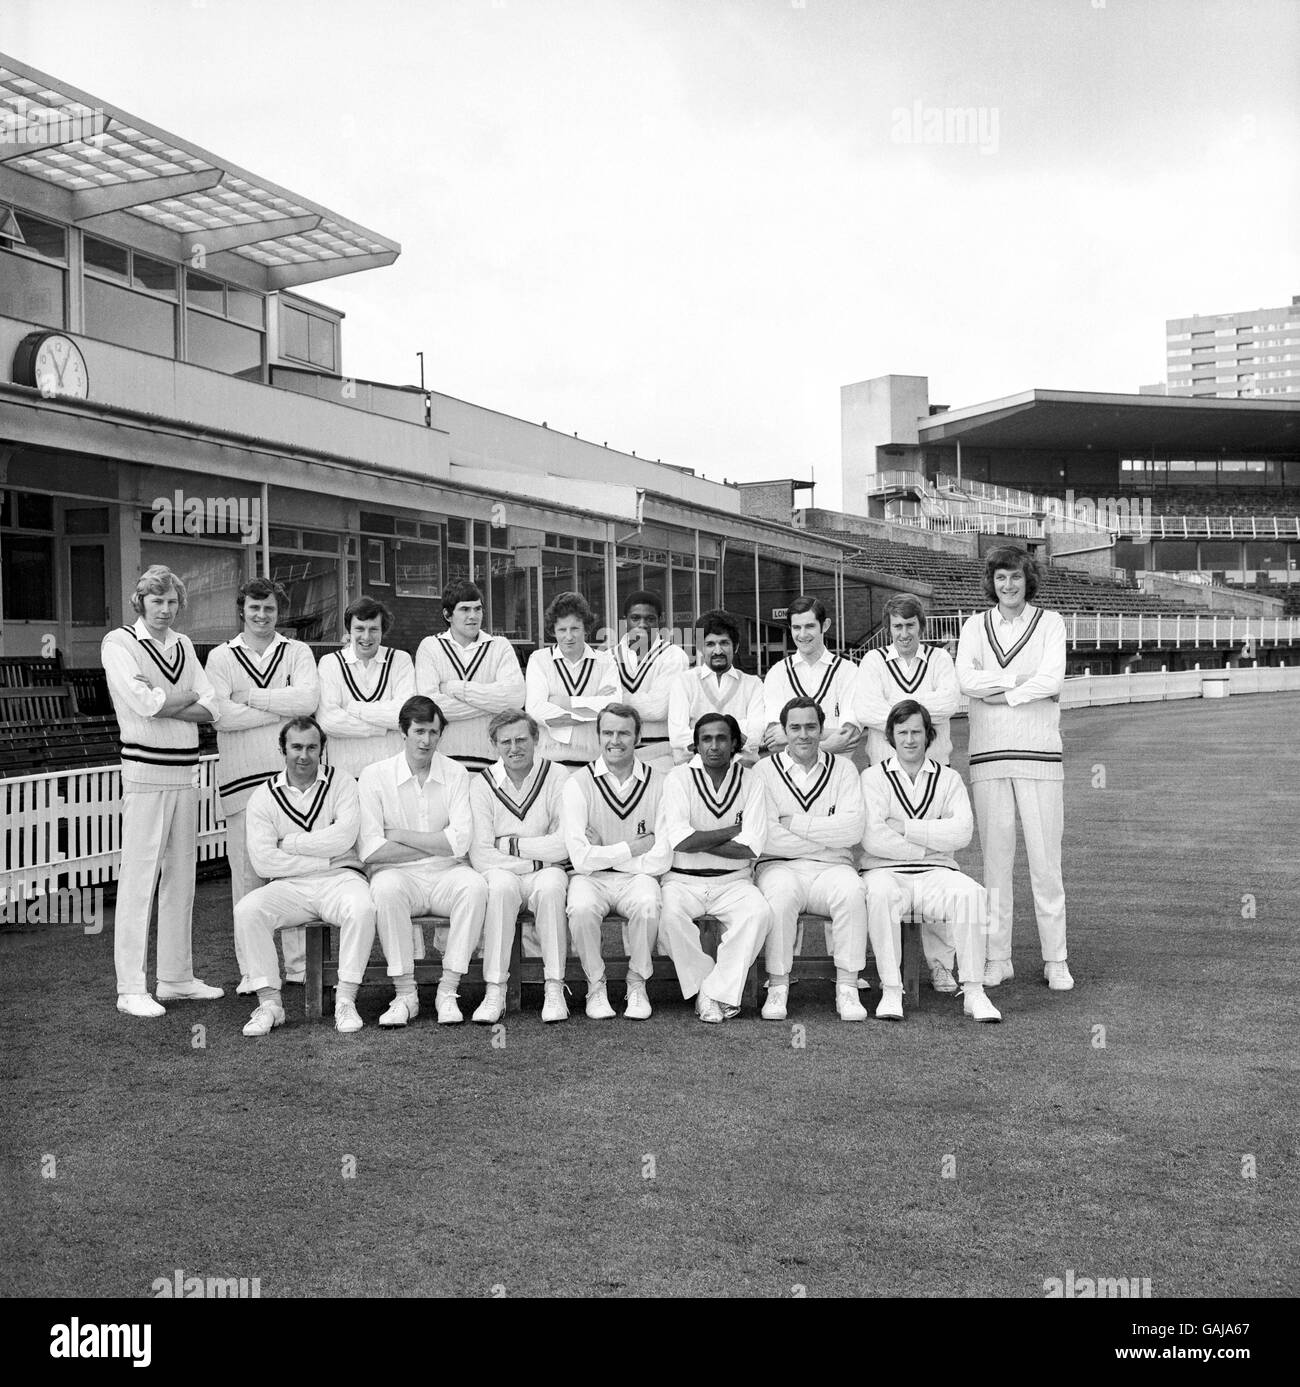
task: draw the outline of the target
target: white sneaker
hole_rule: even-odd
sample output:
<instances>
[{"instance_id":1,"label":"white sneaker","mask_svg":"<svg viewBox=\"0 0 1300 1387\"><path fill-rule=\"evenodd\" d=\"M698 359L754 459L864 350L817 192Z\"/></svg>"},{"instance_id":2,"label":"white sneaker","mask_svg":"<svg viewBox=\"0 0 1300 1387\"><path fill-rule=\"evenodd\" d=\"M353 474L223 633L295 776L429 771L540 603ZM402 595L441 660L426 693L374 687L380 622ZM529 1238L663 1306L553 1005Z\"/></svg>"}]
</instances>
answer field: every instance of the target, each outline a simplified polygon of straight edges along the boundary
<instances>
[{"instance_id":1,"label":"white sneaker","mask_svg":"<svg viewBox=\"0 0 1300 1387\"><path fill-rule=\"evenodd\" d=\"M500 1021L504 1015L506 1003L505 984L487 983L483 1000L472 1015L472 1021L479 1024L492 1024Z\"/></svg>"},{"instance_id":2,"label":"white sneaker","mask_svg":"<svg viewBox=\"0 0 1300 1387\"><path fill-rule=\"evenodd\" d=\"M903 987L884 987L882 991L882 997L875 1011L875 1018L897 1021L903 1021Z\"/></svg>"},{"instance_id":3,"label":"white sneaker","mask_svg":"<svg viewBox=\"0 0 1300 1387\"><path fill-rule=\"evenodd\" d=\"M141 1018L155 1018L165 1014L165 1009L147 993L124 994L117 997L117 1008L120 1012Z\"/></svg>"},{"instance_id":4,"label":"white sneaker","mask_svg":"<svg viewBox=\"0 0 1300 1387\"><path fill-rule=\"evenodd\" d=\"M568 1019L569 1011L564 998L565 986L561 980L545 979L544 984L545 995L541 1018L544 1023L561 1022Z\"/></svg>"},{"instance_id":5,"label":"white sneaker","mask_svg":"<svg viewBox=\"0 0 1300 1387\"><path fill-rule=\"evenodd\" d=\"M363 1028L364 1023L357 1010L355 1002L343 999L336 999L334 1011L337 1031L343 1033L353 1033Z\"/></svg>"},{"instance_id":6,"label":"white sneaker","mask_svg":"<svg viewBox=\"0 0 1300 1387\"><path fill-rule=\"evenodd\" d=\"M193 979L188 982L179 984L158 982L156 990L159 1000L215 1000L224 996L224 990L219 987L208 985L200 980Z\"/></svg>"},{"instance_id":7,"label":"white sneaker","mask_svg":"<svg viewBox=\"0 0 1300 1387\"><path fill-rule=\"evenodd\" d=\"M698 1019L702 1022L713 1024L720 1024L725 1020L720 1004L714 999L702 991L697 994L696 1008Z\"/></svg>"},{"instance_id":8,"label":"white sneaker","mask_svg":"<svg viewBox=\"0 0 1300 1387\"><path fill-rule=\"evenodd\" d=\"M236 989L236 995L252 995L256 993L257 989L250 981L247 976L243 976L240 981Z\"/></svg>"},{"instance_id":9,"label":"white sneaker","mask_svg":"<svg viewBox=\"0 0 1300 1387\"><path fill-rule=\"evenodd\" d=\"M766 983L767 995L761 1011L762 1019L777 1020L785 1020L787 1016L787 1008L789 984Z\"/></svg>"},{"instance_id":10,"label":"white sneaker","mask_svg":"<svg viewBox=\"0 0 1300 1387\"><path fill-rule=\"evenodd\" d=\"M437 1021L438 1025L450 1025L463 1023L464 1017L457 1001L457 994L449 989L445 990L440 987L435 995L435 1002Z\"/></svg>"},{"instance_id":11,"label":"white sneaker","mask_svg":"<svg viewBox=\"0 0 1300 1387\"><path fill-rule=\"evenodd\" d=\"M1074 981L1069 971L1067 962L1063 960L1056 962L1045 962L1044 967L1044 974L1051 990L1071 990L1074 986ZM159 995L163 996L160 988Z\"/></svg>"},{"instance_id":12,"label":"white sneaker","mask_svg":"<svg viewBox=\"0 0 1300 1387\"><path fill-rule=\"evenodd\" d=\"M1000 1022L1002 1018L1000 1013L986 996L982 986L967 985L963 989L963 1013L980 1022Z\"/></svg>"},{"instance_id":13,"label":"white sneaker","mask_svg":"<svg viewBox=\"0 0 1300 1387\"><path fill-rule=\"evenodd\" d=\"M930 965L931 987L937 992L945 994L954 994L957 990L957 983L951 970L943 964L931 961Z\"/></svg>"},{"instance_id":14,"label":"white sneaker","mask_svg":"<svg viewBox=\"0 0 1300 1387\"><path fill-rule=\"evenodd\" d=\"M649 1019L652 1014L652 1008L650 1004L644 983L629 981L627 985L625 1010L623 1014L625 1018L639 1020Z\"/></svg>"},{"instance_id":15,"label":"white sneaker","mask_svg":"<svg viewBox=\"0 0 1300 1387\"><path fill-rule=\"evenodd\" d=\"M1000 985L1004 981L1011 980L1014 976L1014 971L1010 960L992 961L986 961L983 983L984 987Z\"/></svg>"},{"instance_id":16,"label":"white sneaker","mask_svg":"<svg viewBox=\"0 0 1300 1387\"><path fill-rule=\"evenodd\" d=\"M843 1021L864 1021L868 1016L868 1011L861 1003L857 984L837 984L835 1000L838 1017Z\"/></svg>"},{"instance_id":17,"label":"white sneaker","mask_svg":"<svg viewBox=\"0 0 1300 1387\"><path fill-rule=\"evenodd\" d=\"M391 1028L404 1027L419 1014L418 997L396 997L379 1019L378 1026Z\"/></svg>"},{"instance_id":18,"label":"white sneaker","mask_svg":"<svg viewBox=\"0 0 1300 1387\"><path fill-rule=\"evenodd\" d=\"M251 1015L250 1019L243 1028L243 1035L251 1037L266 1036L274 1028L281 1026L285 1023L285 1013L282 1006L268 1003L260 1003Z\"/></svg>"},{"instance_id":19,"label":"white sneaker","mask_svg":"<svg viewBox=\"0 0 1300 1387\"><path fill-rule=\"evenodd\" d=\"M591 1019L609 1019L616 1016L616 1012L609 1002L605 982L589 984L585 1007L585 1015Z\"/></svg>"}]
</instances>

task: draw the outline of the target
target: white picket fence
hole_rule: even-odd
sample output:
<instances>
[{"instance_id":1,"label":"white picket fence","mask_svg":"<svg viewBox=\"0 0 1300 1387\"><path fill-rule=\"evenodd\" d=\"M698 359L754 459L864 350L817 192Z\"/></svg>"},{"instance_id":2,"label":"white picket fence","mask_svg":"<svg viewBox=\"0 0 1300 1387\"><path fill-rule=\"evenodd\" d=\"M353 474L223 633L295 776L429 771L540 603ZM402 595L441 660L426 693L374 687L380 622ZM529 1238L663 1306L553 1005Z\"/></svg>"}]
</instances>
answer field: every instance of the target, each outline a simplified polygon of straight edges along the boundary
<instances>
[{"instance_id":1,"label":"white picket fence","mask_svg":"<svg viewBox=\"0 0 1300 1387\"><path fill-rule=\"evenodd\" d=\"M0 886L0 904L115 880L120 862L121 790L120 767L96 767L0 780L0 821L5 860ZM1067 679L1061 698L1063 709L1222 695L1227 694L1300 691L1300 666L1284 666L1087 676ZM225 856L225 825L217 801L216 755L202 757L197 861L209 861ZM965 714L968 705L963 698L959 713Z\"/></svg>"}]
</instances>

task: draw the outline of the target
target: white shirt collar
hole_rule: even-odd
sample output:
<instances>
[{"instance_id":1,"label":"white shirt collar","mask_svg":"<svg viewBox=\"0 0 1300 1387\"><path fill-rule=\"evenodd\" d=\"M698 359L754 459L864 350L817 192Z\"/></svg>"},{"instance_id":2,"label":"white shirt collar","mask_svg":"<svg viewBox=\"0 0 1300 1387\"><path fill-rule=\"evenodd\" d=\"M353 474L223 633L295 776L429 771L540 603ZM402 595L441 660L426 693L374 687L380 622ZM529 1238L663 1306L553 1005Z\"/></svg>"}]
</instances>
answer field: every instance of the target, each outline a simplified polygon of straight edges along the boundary
<instances>
[{"instance_id":1,"label":"white shirt collar","mask_svg":"<svg viewBox=\"0 0 1300 1387\"><path fill-rule=\"evenodd\" d=\"M1010 620L1004 617L1000 607L994 607L994 623L1005 630L1016 631L1022 628L1032 617L1034 609L1030 604L1026 603L1017 617Z\"/></svg>"},{"instance_id":2,"label":"white shirt collar","mask_svg":"<svg viewBox=\"0 0 1300 1387\"><path fill-rule=\"evenodd\" d=\"M458 650L470 650L480 645L488 643L493 637L481 628L475 639L467 644L462 644L449 629L439 635Z\"/></svg>"},{"instance_id":3,"label":"white shirt collar","mask_svg":"<svg viewBox=\"0 0 1300 1387\"><path fill-rule=\"evenodd\" d=\"M263 658L274 650L277 646L287 640L278 630L273 633L273 638L260 655L248 642L245 637L245 633L241 631L230 641L230 645L237 646L246 650L256 658Z\"/></svg>"},{"instance_id":4,"label":"white shirt collar","mask_svg":"<svg viewBox=\"0 0 1300 1387\"><path fill-rule=\"evenodd\" d=\"M518 792L510 778L502 760L498 759L488 769L498 787L504 789L513 796L517 793L525 794L530 789L546 763L545 759L536 755L533 767Z\"/></svg>"},{"instance_id":5,"label":"white shirt collar","mask_svg":"<svg viewBox=\"0 0 1300 1387\"><path fill-rule=\"evenodd\" d=\"M814 667L831 664L834 660L831 651L827 648L823 647L822 655L817 660L809 661L797 650L790 653L796 665L802 664Z\"/></svg>"},{"instance_id":6,"label":"white shirt collar","mask_svg":"<svg viewBox=\"0 0 1300 1387\"><path fill-rule=\"evenodd\" d=\"M819 750L817 757L810 768L806 768L799 764L787 750L780 750L775 755L780 765L791 773L804 776L817 772L822 767L826 760L827 754Z\"/></svg>"},{"instance_id":7,"label":"white shirt collar","mask_svg":"<svg viewBox=\"0 0 1300 1387\"><path fill-rule=\"evenodd\" d=\"M891 641L886 652L886 658L902 664L904 658ZM923 660L927 658L928 651L923 641L918 643L917 650L912 660Z\"/></svg>"},{"instance_id":8,"label":"white shirt collar","mask_svg":"<svg viewBox=\"0 0 1300 1387\"><path fill-rule=\"evenodd\" d=\"M356 653L351 642L347 641L341 648L341 655L345 662L352 665L356 665L364 663ZM380 663L382 659L387 653L387 648L381 643L375 654L371 659L370 664Z\"/></svg>"},{"instance_id":9,"label":"white shirt collar","mask_svg":"<svg viewBox=\"0 0 1300 1387\"><path fill-rule=\"evenodd\" d=\"M696 671L702 682L711 677L715 677L715 684L717 680L706 662L696 664ZM742 674L733 663L722 676L724 680L729 679L737 682Z\"/></svg>"},{"instance_id":10,"label":"white shirt collar","mask_svg":"<svg viewBox=\"0 0 1300 1387\"><path fill-rule=\"evenodd\" d=\"M317 784L328 779L325 765L319 765L317 775L314 781L305 790L300 790L289 782L287 770L282 770L275 778L273 784L277 786L300 794L310 790Z\"/></svg>"},{"instance_id":11,"label":"white shirt collar","mask_svg":"<svg viewBox=\"0 0 1300 1387\"><path fill-rule=\"evenodd\" d=\"M593 763L591 769L594 776L607 776L612 780L618 780L607 765L602 755ZM649 769L641 760L634 755L631 779L642 781L648 776ZM624 780L616 783L626 783Z\"/></svg>"},{"instance_id":12,"label":"white shirt collar","mask_svg":"<svg viewBox=\"0 0 1300 1387\"><path fill-rule=\"evenodd\" d=\"M161 644L164 650L170 649L179 639L179 633L170 628L166 631L164 639L160 642L150 633L142 615L136 619L133 629L138 638L142 640L146 639L151 640L156 644Z\"/></svg>"},{"instance_id":13,"label":"white shirt collar","mask_svg":"<svg viewBox=\"0 0 1300 1387\"><path fill-rule=\"evenodd\" d=\"M595 659L597 652L592 649L589 644L584 644L583 648L576 661L570 661L570 663L579 663L583 660L588 658ZM553 658L557 662L567 658L563 654L558 644L549 647Z\"/></svg>"},{"instance_id":14,"label":"white shirt collar","mask_svg":"<svg viewBox=\"0 0 1300 1387\"><path fill-rule=\"evenodd\" d=\"M394 759L396 770L396 782L399 787L409 781L415 781L419 789L418 783L404 752L400 752ZM446 784L446 775L443 763L445 759L440 753L434 752L426 781L432 780Z\"/></svg>"},{"instance_id":15,"label":"white shirt collar","mask_svg":"<svg viewBox=\"0 0 1300 1387\"><path fill-rule=\"evenodd\" d=\"M898 758L896 753L892 753L883 764L886 771L893 770L912 780ZM938 774L940 767L928 754L918 772L916 779L928 774Z\"/></svg>"}]
</instances>

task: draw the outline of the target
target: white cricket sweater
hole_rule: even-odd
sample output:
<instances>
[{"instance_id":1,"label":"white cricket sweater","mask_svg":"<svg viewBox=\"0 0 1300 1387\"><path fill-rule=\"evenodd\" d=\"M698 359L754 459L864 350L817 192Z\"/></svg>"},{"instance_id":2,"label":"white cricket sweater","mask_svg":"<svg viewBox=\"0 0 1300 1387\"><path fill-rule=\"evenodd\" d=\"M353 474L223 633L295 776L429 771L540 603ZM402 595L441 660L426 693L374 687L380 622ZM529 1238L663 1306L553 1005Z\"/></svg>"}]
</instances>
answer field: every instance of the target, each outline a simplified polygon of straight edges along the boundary
<instances>
[{"instance_id":1,"label":"white cricket sweater","mask_svg":"<svg viewBox=\"0 0 1300 1387\"><path fill-rule=\"evenodd\" d=\"M360 802L357 781L336 767L321 767L315 782L302 794L291 787L285 772L253 789L246 815L246 837L249 859L256 873L268 880L313 875L347 867L365 876L356 848L360 825Z\"/></svg>"},{"instance_id":2,"label":"white cricket sweater","mask_svg":"<svg viewBox=\"0 0 1300 1387\"><path fill-rule=\"evenodd\" d=\"M591 763L601 754L594 716L607 704L621 701L622 690L612 657L608 651L595 651L588 644L576 665L572 665L560 654L558 646L544 647L530 655L525 674L527 711L541 726L538 755L553 761ZM583 709L591 716L574 724L550 726L547 719ZM571 701L567 710L552 700L561 693Z\"/></svg>"},{"instance_id":3,"label":"white cricket sweater","mask_svg":"<svg viewBox=\"0 0 1300 1387\"><path fill-rule=\"evenodd\" d=\"M1065 623L1057 612L1025 605L1027 621L1016 643L1008 650L1001 649L994 633L994 608L966 620L961 631L956 669L961 690L970 698L969 766L971 782L1007 778L1056 781L1063 779L1059 697L1063 685L1066 659ZM1007 704L984 703L984 694L1006 692ZM1025 682L1015 684L1020 674L1028 676Z\"/></svg>"},{"instance_id":4,"label":"white cricket sweater","mask_svg":"<svg viewBox=\"0 0 1300 1387\"><path fill-rule=\"evenodd\" d=\"M801 770L786 751L780 751L761 761L752 773L763 785L769 817L763 861L789 859L823 862L828 865L853 865L853 850L861 840L865 824L865 814L858 774L849 759L820 752L812 780L805 781ZM790 816L790 827L781 826L779 819Z\"/></svg>"},{"instance_id":5,"label":"white cricket sweater","mask_svg":"<svg viewBox=\"0 0 1300 1387\"><path fill-rule=\"evenodd\" d=\"M367 765L395 756L402 748L402 738L398 728L398 714L403 703L416 692L413 661L406 652L381 645L368 666L351 657L350 646L325 654L319 662L320 697L317 718L328 737L326 756L328 763L342 768L356 779Z\"/></svg>"},{"instance_id":6,"label":"white cricket sweater","mask_svg":"<svg viewBox=\"0 0 1300 1387\"><path fill-rule=\"evenodd\" d=\"M486 731L494 713L524 706L525 692L524 675L513 647L504 637L481 634L468 646L459 645L449 631L424 638L418 648L415 663L415 679L418 692L434 699L448 722L438 745L439 753L450 757L470 772L479 771L497 758ZM449 692L446 686L453 681L463 681L473 686L472 695L464 699Z\"/></svg>"},{"instance_id":7,"label":"white cricket sweater","mask_svg":"<svg viewBox=\"0 0 1300 1387\"><path fill-rule=\"evenodd\" d=\"M937 735L928 752L940 765L950 764L952 747L949 721L959 707L960 693L953 659L943 647L920 645L911 669L906 669L893 644L886 648L868 652L859 664L854 694L854 708L859 721L867 730L869 759L874 764L886 760L894 751L885 734L885 727L891 708L900 701L913 699L927 708Z\"/></svg>"},{"instance_id":8,"label":"white cricket sweater","mask_svg":"<svg viewBox=\"0 0 1300 1387\"><path fill-rule=\"evenodd\" d=\"M119 729L123 786L143 786L160 789L196 786L200 756L197 724L180 719L152 716L145 707L158 708L169 693L194 690L213 713L216 700L188 636L173 631L174 639L165 647L143 634L143 621L130 625L109 631L101 642L101 662L105 667ZM120 677L129 668L131 672L126 681Z\"/></svg>"},{"instance_id":9,"label":"white cricket sweater","mask_svg":"<svg viewBox=\"0 0 1300 1387\"><path fill-rule=\"evenodd\" d=\"M666 743L669 738L668 720L670 691L673 685L689 667L689 659L681 647L658 639L642 659L629 646L625 637L615 648L614 655L621 691L618 701L635 708L642 720L640 743L647 746Z\"/></svg>"},{"instance_id":10,"label":"white cricket sweater","mask_svg":"<svg viewBox=\"0 0 1300 1387\"><path fill-rule=\"evenodd\" d=\"M479 873L494 868L523 875L549 865L562 865L568 860L562 828L562 788L569 774L565 768L539 757L523 785L516 790L500 760L470 778L470 799L474 830L469 862ZM497 846L497 839L511 839L514 853Z\"/></svg>"},{"instance_id":11,"label":"white cricket sweater","mask_svg":"<svg viewBox=\"0 0 1300 1387\"><path fill-rule=\"evenodd\" d=\"M245 810L254 788L282 771L285 760L278 746L279 730L286 720L315 713L319 699L319 684L315 661L307 644L277 634L260 658L247 644L241 634L210 652L205 670L218 698L219 795L224 816ZM247 703L230 701L234 693L247 694Z\"/></svg>"},{"instance_id":12,"label":"white cricket sweater","mask_svg":"<svg viewBox=\"0 0 1300 1387\"><path fill-rule=\"evenodd\" d=\"M974 827L968 792L959 774L927 757L913 784L895 756L862 772L860 782L867 818L861 846L861 870L884 868L912 873L936 868L959 869L954 853L969 844ZM902 832L888 824L889 819L903 822Z\"/></svg>"},{"instance_id":13,"label":"white cricket sweater","mask_svg":"<svg viewBox=\"0 0 1300 1387\"><path fill-rule=\"evenodd\" d=\"M630 845L635 838L656 832L666 772L635 759L630 785L618 786L602 758L570 774L562 789L563 828L569 856L575 871L586 876L604 871L657 876L668 868L672 854L665 840L659 836L650 851L633 856ZM594 845L587 837L588 826L595 831L600 843Z\"/></svg>"}]
</instances>

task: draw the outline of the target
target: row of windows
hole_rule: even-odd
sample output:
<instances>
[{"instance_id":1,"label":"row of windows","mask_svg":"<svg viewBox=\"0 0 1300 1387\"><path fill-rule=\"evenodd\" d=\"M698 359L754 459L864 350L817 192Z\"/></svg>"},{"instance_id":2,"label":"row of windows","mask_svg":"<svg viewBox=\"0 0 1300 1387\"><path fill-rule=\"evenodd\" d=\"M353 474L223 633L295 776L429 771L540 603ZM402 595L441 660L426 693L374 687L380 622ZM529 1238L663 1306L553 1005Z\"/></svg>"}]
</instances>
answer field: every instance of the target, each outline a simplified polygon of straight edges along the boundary
<instances>
[{"instance_id":1,"label":"row of windows","mask_svg":"<svg viewBox=\"0 0 1300 1387\"><path fill-rule=\"evenodd\" d=\"M265 380L265 297L196 271L81 232L85 334L117 345L188 362L244 378ZM25 243L0 246L0 313L56 328L68 328L69 236L72 230L19 211L15 215ZM338 364L336 323L284 302L280 306L280 356L334 372Z\"/></svg>"}]
</instances>

